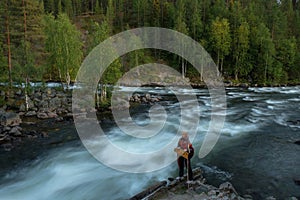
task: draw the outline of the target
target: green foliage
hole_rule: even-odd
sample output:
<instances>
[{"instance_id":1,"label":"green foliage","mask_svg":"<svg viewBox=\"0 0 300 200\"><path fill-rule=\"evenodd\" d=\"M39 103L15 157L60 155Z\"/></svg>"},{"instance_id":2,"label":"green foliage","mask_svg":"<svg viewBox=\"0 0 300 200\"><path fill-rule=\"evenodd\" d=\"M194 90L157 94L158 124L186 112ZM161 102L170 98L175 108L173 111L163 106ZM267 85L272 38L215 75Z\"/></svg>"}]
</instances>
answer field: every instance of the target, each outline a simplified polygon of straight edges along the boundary
<instances>
[{"instance_id":1,"label":"green foliage","mask_svg":"<svg viewBox=\"0 0 300 200\"><path fill-rule=\"evenodd\" d=\"M0 70L1 72L0 77L0 81L3 82L8 80L7 74L8 76L7 60L3 53L3 45L0 44Z\"/></svg>"},{"instance_id":2,"label":"green foliage","mask_svg":"<svg viewBox=\"0 0 300 200\"><path fill-rule=\"evenodd\" d=\"M235 79L238 80L238 77L239 75L243 76L247 75L250 71L251 70L251 66L248 65L246 61L249 48L249 37L250 31L249 26L247 22L243 22L237 29L234 35L236 36L233 38L235 47L235 50L233 51L233 55L235 59L235 68L234 66Z\"/></svg>"},{"instance_id":3,"label":"green foliage","mask_svg":"<svg viewBox=\"0 0 300 200\"><path fill-rule=\"evenodd\" d=\"M223 61L225 57L225 56L229 54L231 45L231 41L230 28L228 20L224 18L221 19L217 17L212 23L211 28L211 41L216 53L217 53L217 66L220 67L221 74L223 71Z\"/></svg>"},{"instance_id":4,"label":"green foliage","mask_svg":"<svg viewBox=\"0 0 300 200\"><path fill-rule=\"evenodd\" d=\"M64 81L69 84L71 80L74 80L82 60L82 43L80 37L80 32L76 28L70 21L66 14L59 14L56 20L52 15L45 16L45 23L46 45L46 49L48 53L48 67L52 69L51 72L52 73L56 70L58 71L60 79Z\"/></svg>"},{"instance_id":5,"label":"green foliage","mask_svg":"<svg viewBox=\"0 0 300 200\"><path fill-rule=\"evenodd\" d=\"M45 72L44 80L56 80L61 79L68 83L74 77L82 59L82 51L86 55L97 45L108 37L126 29L126 25L133 28L147 26L155 26L173 29L190 36L202 44L215 60L222 74L231 79L242 80L250 80L254 83L283 83L287 81L300 82L300 30L300 1L283 0L279 1L275 0L264 1L260 0L247 1L201 0L134 0L130 1L118 0L25 0L25 8L21 1L11 0L6 6L6 1L0 1L0 26L4 28L0 29L0 58L1 80L8 80L8 47L10 47L11 53L13 80L22 80L26 77L32 79L39 79L41 72ZM181 70L182 74L192 78L202 77L180 57L157 50L137 51L130 53L117 60L108 68L102 81L112 84L123 73L135 66L151 61L160 61ZM8 45L8 28L9 27L11 41ZM26 12L26 24L24 18L24 7ZM140 42L133 35L131 39ZM45 11L48 15L42 20ZM184 45L180 49L186 52ZM45 29L45 33L41 30Z\"/></svg>"},{"instance_id":6,"label":"green foliage","mask_svg":"<svg viewBox=\"0 0 300 200\"><path fill-rule=\"evenodd\" d=\"M90 51L99 44L110 36L111 28L108 22L109 21L104 20L101 24L98 23L93 21L92 24L90 34L88 38L89 48L88 46L89 51ZM112 84L116 82L121 76L122 75L121 70L121 64L120 59L117 59L109 66L102 76L101 82L105 84Z\"/></svg>"}]
</instances>

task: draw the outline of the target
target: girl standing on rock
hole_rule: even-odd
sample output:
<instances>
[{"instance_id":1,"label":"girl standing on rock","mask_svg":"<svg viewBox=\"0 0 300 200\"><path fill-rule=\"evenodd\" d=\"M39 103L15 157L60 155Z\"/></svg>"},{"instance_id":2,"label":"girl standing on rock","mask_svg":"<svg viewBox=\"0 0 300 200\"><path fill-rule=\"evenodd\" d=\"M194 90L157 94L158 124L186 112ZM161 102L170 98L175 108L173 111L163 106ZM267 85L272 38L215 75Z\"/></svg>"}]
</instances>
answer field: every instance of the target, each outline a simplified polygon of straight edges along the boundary
<instances>
[{"instance_id":1,"label":"girl standing on rock","mask_svg":"<svg viewBox=\"0 0 300 200\"><path fill-rule=\"evenodd\" d=\"M182 135L183 136L179 139L177 148L175 150L177 153L178 158L177 159L179 170L179 179L182 179L184 172L184 165L187 169L188 173L188 182L193 181L193 173L192 171L190 159L193 157L194 151L194 150L191 143L190 142L187 132L183 132Z\"/></svg>"}]
</instances>

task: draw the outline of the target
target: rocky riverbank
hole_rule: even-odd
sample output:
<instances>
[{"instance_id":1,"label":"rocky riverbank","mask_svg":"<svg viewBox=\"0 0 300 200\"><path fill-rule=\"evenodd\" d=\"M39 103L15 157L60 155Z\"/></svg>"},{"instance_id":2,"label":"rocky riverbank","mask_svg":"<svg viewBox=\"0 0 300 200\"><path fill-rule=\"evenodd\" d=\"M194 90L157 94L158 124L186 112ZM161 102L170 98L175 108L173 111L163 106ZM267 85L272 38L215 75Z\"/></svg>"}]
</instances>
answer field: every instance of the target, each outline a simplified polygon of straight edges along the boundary
<instances>
[{"instance_id":1,"label":"rocky riverbank","mask_svg":"<svg viewBox=\"0 0 300 200\"><path fill-rule=\"evenodd\" d=\"M21 142L26 138L32 139L42 137L48 137L47 132L43 130L39 131L30 131L23 129L23 125L33 125L42 120L52 119L57 122L72 119L72 90L64 90L60 88L33 88L25 94L24 89L16 88L0 88L0 148L2 148L6 151L9 151L13 149L15 145ZM152 104L160 101L160 98L149 94L141 94L135 93L127 100L131 103L144 104ZM103 110L110 111L109 103L105 108L99 108L98 116L103 116ZM127 109L128 102L118 104L118 108Z\"/></svg>"},{"instance_id":2,"label":"rocky riverbank","mask_svg":"<svg viewBox=\"0 0 300 200\"><path fill-rule=\"evenodd\" d=\"M151 200L251 200L256 199L249 195L240 195L235 189L233 185L229 182L225 182L216 187L207 183L206 184L206 179L202 176L202 172L200 168L193 169L194 177L194 182L187 184L186 180L186 176L181 180L170 178L168 180L162 181L156 184L149 187L143 191L130 198L129 200L138 200L142 199ZM277 200L272 195L264 199L267 200ZM291 197L287 200L297 200L297 197Z\"/></svg>"},{"instance_id":3,"label":"rocky riverbank","mask_svg":"<svg viewBox=\"0 0 300 200\"><path fill-rule=\"evenodd\" d=\"M51 88L34 88L26 94L25 94L24 90L17 88L10 89L4 88L0 88L0 95L1 102L0 113L0 146L6 151L13 150L14 146L26 139L32 139L42 137L48 137L47 131L42 130L38 131L28 130L22 128L27 125L35 125L39 120L52 119L58 122L72 117L72 105L71 92L70 90L66 90Z\"/></svg>"}]
</instances>

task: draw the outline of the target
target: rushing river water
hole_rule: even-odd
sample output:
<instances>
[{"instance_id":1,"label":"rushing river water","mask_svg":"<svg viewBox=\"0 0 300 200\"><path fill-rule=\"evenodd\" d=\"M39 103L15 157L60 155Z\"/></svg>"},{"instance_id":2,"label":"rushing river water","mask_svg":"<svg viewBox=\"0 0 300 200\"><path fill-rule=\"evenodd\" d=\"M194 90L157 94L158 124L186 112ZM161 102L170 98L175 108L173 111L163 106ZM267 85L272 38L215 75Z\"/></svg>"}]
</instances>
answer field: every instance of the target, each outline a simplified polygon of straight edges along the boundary
<instances>
[{"instance_id":1,"label":"rushing river water","mask_svg":"<svg viewBox=\"0 0 300 200\"><path fill-rule=\"evenodd\" d=\"M300 87L283 87L281 88L230 88L226 89L227 99L227 108L226 121L222 130L222 134L217 144L211 153L203 159L199 159L197 156L211 118L211 104L208 91L204 89L196 89L192 91L183 91L188 95L196 95L199 103L201 119L198 128L198 133L193 142L197 153L192 160L192 167L200 166L204 171L209 183L216 184L226 181L231 181L240 194L250 194L258 200L268 196L272 196L282 199L292 196L300 197L300 186L294 183L294 179L300 179L300 146L293 143L300 139L300 110L299 106L300 100ZM0 199L10 200L59 199L67 200L118 199L127 199L153 183L178 175L176 161L161 170L143 174L119 172L100 163L85 150L78 138L73 125L66 125L62 127L56 124L60 129L49 129L51 137L67 137L61 145L47 149L39 148L32 144L27 145L25 154L38 154L37 158L29 162L17 162L18 166L9 171L0 171L4 175L0 180ZM108 120L102 120L102 124L106 134L115 144L126 148L130 142L130 146L141 152L146 152L153 148L153 144L164 145L170 137L174 137L174 133L178 127L180 106L174 97L165 88L143 88L139 92L152 94L162 98L161 104L168 110L168 120L160 136L153 138L148 145L140 144L123 136L116 124ZM140 106L132 110L132 116L137 124L142 125L150 122L147 112L150 106ZM9 153L4 153L1 157L3 164L5 159L9 163L11 159L19 159ZM155 160L150 159L143 165L151 165ZM115 157L108 152L108 156Z\"/></svg>"}]
</instances>

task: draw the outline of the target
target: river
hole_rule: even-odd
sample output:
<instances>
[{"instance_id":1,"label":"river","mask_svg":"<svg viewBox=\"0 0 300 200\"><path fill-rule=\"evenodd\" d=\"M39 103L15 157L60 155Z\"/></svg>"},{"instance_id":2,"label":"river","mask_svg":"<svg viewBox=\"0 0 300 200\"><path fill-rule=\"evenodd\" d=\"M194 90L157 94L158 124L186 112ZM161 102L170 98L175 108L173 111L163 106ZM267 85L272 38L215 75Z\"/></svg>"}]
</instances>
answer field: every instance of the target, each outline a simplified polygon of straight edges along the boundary
<instances>
[{"instance_id":1,"label":"river","mask_svg":"<svg viewBox=\"0 0 300 200\"><path fill-rule=\"evenodd\" d=\"M216 185L225 181L230 181L240 194L250 194L256 199L261 199L269 196L273 196L282 199L292 196L300 197L300 186L294 183L294 179L300 179L300 146L293 143L300 139L300 110L299 106L300 98L300 87L281 87L271 88L226 88L227 108L226 119L221 136L212 152L203 159L199 159L197 155L209 125L211 117L211 106L209 92L205 89L195 89L186 93L196 95L200 108L200 120L197 134L193 142L196 152L192 162L193 167L201 167L209 183ZM178 175L176 161L161 170L148 173L125 173L110 168L102 164L89 154L80 142L73 124L69 123L62 124L52 123L44 126L49 133L50 139L44 139L36 144L29 142L16 153L12 152L1 152L0 160L4 167L1 167L0 190L0 199L10 200L59 199L67 200L117 199L127 199L153 183ZM149 93L163 99L158 103L164 106L170 116L163 130L162 136L152 140L149 146L130 142L130 145L135 147L141 152L146 152L153 148L153 144L164 145L162 141L166 141L178 128L179 115L178 111L180 107L176 99L165 88L152 87L140 89L141 93ZM108 119L102 120L103 129L110 140L121 146L126 147L129 140L122 135L116 124ZM150 106L142 105L131 110L135 123L142 125L150 121L147 112ZM150 159L144 164L149 165L155 161ZM128 92L132 88L125 88Z\"/></svg>"}]
</instances>

